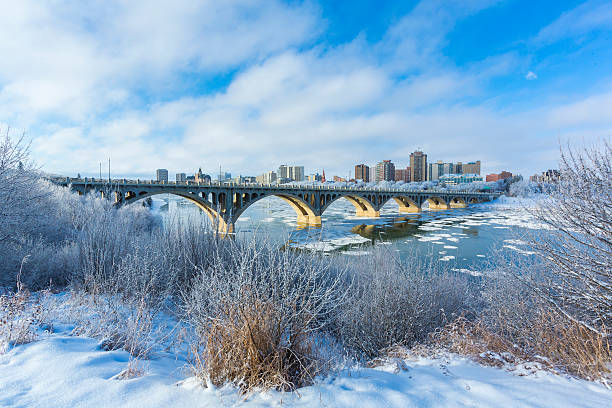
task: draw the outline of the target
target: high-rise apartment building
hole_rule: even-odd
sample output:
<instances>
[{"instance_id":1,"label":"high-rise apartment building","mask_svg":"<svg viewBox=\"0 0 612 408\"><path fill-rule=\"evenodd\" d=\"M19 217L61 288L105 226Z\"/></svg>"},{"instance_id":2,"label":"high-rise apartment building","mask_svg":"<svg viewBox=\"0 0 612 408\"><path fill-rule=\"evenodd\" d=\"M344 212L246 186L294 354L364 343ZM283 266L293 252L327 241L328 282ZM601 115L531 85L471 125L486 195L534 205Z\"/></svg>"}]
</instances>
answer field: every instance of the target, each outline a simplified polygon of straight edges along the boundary
<instances>
[{"instance_id":1,"label":"high-rise apartment building","mask_svg":"<svg viewBox=\"0 0 612 408\"><path fill-rule=\"evenodd\" d=\"M304 181L304 166L289 166L289 174L288 178L295 181Z\"/></svg>"},{"instance_id":2,"label":"high-rise apartment building","mask_svg":"<svg viewBox=\"0 0 612 408\"><path fill-rule=\"evenodd\" d=\"M378 163L375 168L375 177L374 181L394 181L395 175L395 167L391 160L384 160Z\"/></svg>"},{"instance_id":3,"label":"high-rise apartment building","mask_svg":"<svg viewBox=\"0 0 612 408\"><path fill-rule=\"evenodd\" d=\"M304 181L304 166L291 166L283 164L279 166L277 173L277 179L284 179L296 181Z\"/></svg>"},{"instance_id":4,"label":"high-rise apartment building","mask_svg":"<svg viewBox=\"0 0 612 408\"><path fill-rule=\"evenodd\" d=\"M156 180L159 182L168 182L168 170L166 169L157 169L156 172Z\"/></svg>"},{"instance_id":5,"label":"high-rise apartment building","mask_svg":"<svg viewBox=\"0 0 612 408\"><path fill-rule=\"evenodd\" d=\"M410 167L405 168L407 169L396 169L395 172L395 181L411 182L410 181L410 176L411 172Z\"/></svg>"},{"instance_id":6,"label":"high-rise apartment building","mask_svg":"<svg viewBox=\"0 0 612 408\"><path fill-rule=\"evenodd\" d=\"M176 182L181 183L187 182L186 181L186 173L176 173Z\"/></svg>"},{"instance_id":7,"label":"high-rise apartment building","mask_svg":"<svg viewBox=\"0 0 612 408\"><path fill-rule=\"evenodd\" d=\"M449 174L455 174L455 164L448 162L446 163L440 160L435 163L430 163L428 167L428 180L438 180L442 175Z\"/></svg>"},{"instance_id":8,"label":"high-rise apartment building","mask_svg":"<svg viewBox=\"0 0 612 408\"><path fill-rule=\"evenodd\" d=\"M359 164L355 166L355 179L357 180L361 180L365 182L369 182L370 180L370 167L364 164Z\"/></svg>"},{"instance_id":9,"label":"high-rise apartment building","mask_svg":"<svg viewBox=\"0 0 612 408\"><path fill-rule=\"evenodd\" d=\"M276 173L278 178L289 178L289 166L287 165L280 165L277 172Z\"/></svg>"},{"instance_id":10,"label":"high-rise apartment building","mask_svg":"<svg viewBox=\"0 0 612 408\"><path fill-rule=\"evenodd\" d=\"M411 182L422 182L427 180L427 155L420 151L416 151L410 154Z\"/></svg>"}]
</instances>

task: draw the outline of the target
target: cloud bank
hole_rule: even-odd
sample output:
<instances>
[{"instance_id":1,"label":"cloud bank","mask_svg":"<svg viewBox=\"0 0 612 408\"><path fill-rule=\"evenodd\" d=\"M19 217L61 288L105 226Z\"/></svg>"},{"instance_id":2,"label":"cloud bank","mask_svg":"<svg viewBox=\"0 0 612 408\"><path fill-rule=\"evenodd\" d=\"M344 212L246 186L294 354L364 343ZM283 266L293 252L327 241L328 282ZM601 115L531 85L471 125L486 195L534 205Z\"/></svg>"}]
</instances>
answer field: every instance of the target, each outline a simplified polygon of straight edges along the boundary
<instances>
[{"instance_id":1,"label":"cloud bank","mask_svg":"<svg viewBox=\"0 0 612 408\"><path fill-rule=\"evenodd\" d=\"M534 72L524 74L539 46L528 52L510 51L494 52L483 60L460 64L445 55L457 24L499 4L493 1L447 2L422 0L406 15L391 21L381 39L370 41L358 34L346 43L327 42L326 32L334 21L319 4L272 1L159 1L145 2L113 1L95 2L88 8L76 2L49 4L26 0L15 3L0 18L0 122L25 129L32 139L34 157L45 170L65 174L97 175L98 163L111 157L115 176L152 177L156 168L168 168L171 172L218 171L219 165L235 174L258 174L284 163L304 164L308 173L321 170L344 175L357 163L392 159L400 167L408 164L410 152L418 148L428 151L430 160L460 161L482 159L484 172L506 170L528 174L555 166L558 139L587 140L612 135L612 118L604 107L612 101L612 89L599 86L578 91L554 84L540 85ZM561 15L527 40L531 44L546 44L601 28L607 5L588 3ZM589 16L592 8L602 10L599 20Z\"/></svg>"}]
</instances>

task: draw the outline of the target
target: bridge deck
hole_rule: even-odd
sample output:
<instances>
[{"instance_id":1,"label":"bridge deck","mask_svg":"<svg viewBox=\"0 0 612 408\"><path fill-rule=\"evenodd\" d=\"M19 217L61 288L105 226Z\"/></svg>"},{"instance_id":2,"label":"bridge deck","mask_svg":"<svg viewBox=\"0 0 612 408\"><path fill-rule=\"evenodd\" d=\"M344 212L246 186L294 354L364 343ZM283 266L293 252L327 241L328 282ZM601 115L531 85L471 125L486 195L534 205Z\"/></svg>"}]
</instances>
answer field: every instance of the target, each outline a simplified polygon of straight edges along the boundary
<instances>
[{"instance_id":1,"label":"bridge deck","mask_svg":"<svg viewBox=\"0 0 612 408\"><path fill-rule=\"evenodd\" d=\"M95 192L105 197L114 196L114 200L117 205L124 205L158 194L175 194L193 202L209 215L211 219L225 232L232 232L235 221L249 206L263 198L270 196L276 196L284 200L296 211L298 224L320 225L323 212L337 199L344 198L354 205L358 217L380 217L380 210L391 198L397 202L401 213L418 213L427 201L430 210L447 210L453 208L464 208L471 204L498 198L499 193L444 189L413 190L409 189L361 186L313 185L242 183L226 183L212 182L208 183L188 182L184 183L118 179L113 180L97 179L52 178L53 183L68 187L80 194Z\"/></svg>"}]
</instances>

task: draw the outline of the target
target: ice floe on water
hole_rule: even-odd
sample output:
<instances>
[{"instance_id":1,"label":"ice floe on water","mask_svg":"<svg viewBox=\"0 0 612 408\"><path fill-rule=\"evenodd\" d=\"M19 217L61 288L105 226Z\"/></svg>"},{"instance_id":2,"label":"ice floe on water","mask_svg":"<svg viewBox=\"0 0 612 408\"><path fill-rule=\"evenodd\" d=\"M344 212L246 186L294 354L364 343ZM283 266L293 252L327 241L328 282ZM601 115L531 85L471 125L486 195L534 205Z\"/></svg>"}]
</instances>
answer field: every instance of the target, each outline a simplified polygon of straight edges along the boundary
<instances>
[{"instance_id":1,"label":"ice floe on water","mask_svg":"<svg viewBox=\"0 0 612 408\"><path fill-rule=\"evenodd\" d=\"M447 256L444 256L438 259L440 259L440 261L449 261L455 259L455 256L449 255L445 255Z\"/></svg>"},{"instance_id":2,"label":"ice floe on water","mask_svg":"<svg viewBox=\"0 0 612 408\"><path fill-rule=\"evenodd\" d=\"M458 249L458 247L456 246L449 245L445 245L444 248L447 249Z\"/></svg>"},{"instance_id":3,"label":"ice floe on water","mask_svg":"<svg viewBox=\"0 0 612 408\"><path fill-rule=\"evenodd\" d=\"M418 239L418 241L423 242L438 241L442 239L442 238L436 235L431 235L433 236L424 236Z\"/></svg>"},{"instance_id":4,"label":"ice floe on water","mask_svg":"<svg viewBox=\"0 0 612 408\"><path fill-rule=\"evenodd\" d=\"M468 269L464 268L453 268L452 271L468 274L475 277L479 277L483 276L483 273L481 272Z\"/></svg>"}]
</instances>

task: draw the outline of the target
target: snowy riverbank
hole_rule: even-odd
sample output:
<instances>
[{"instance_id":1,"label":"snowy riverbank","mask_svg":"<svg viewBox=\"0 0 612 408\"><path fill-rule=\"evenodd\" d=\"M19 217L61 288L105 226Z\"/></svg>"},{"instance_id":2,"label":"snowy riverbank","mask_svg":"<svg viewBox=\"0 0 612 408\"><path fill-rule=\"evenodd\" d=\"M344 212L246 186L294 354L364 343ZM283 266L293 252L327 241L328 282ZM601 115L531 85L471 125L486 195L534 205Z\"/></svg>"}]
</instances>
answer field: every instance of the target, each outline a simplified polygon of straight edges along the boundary
<instances>
[{"instance_id":1,"label":"snowy riverbank","mask_svg":"<svg viewBox=\"0 0 612 408\"><path fill-rule=\"evenodd\" d=\"M373 369L363 367L340 371L294 393L282 393L274 391L258 392L243 396L233 387L204 387L189 375L185 361L170 354L157 353L153 359L144 362L145 375L129 380L121 380L113 378L125 369L129 356L124 350L102 351L98 340L70 335L70 327L59 327L57 332L43 337L38 341L14 347L0 358L0 406L15 407L215 407L229 406L262 407L273 406L296 407L548 407L603 407L612 405L612 391L599 384L560 376L541 371L522 368L512 372L490 367L484 367L457 356L439 359L419 359L398 364L404 369L397 371L397 363Z\"/></svg>"}]
</instances>

